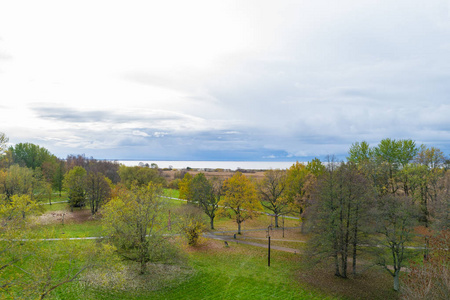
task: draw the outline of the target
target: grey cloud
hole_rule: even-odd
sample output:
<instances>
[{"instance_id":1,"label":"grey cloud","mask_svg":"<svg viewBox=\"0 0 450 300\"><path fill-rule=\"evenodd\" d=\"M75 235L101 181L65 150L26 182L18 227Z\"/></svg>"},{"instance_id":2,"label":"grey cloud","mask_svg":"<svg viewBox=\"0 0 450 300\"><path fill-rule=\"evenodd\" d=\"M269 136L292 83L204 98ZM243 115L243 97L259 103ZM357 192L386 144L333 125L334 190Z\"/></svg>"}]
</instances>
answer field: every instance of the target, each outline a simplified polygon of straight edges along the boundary
<instances>
[{"instance_id":1,"label":"grey cloud","mask_svg":"<svg viewBox=\"0 0 450 300\"><path fill-rule=\"evenodd\" d=\"M152 121L174 121L188 119L189 116L177 113L165 111L142 111L136 110L129 113L119 113L108 111L102 111L98 110L92 111L84 111L66 107L35 106L31 108L40 118L67 122L80 123L102 122L115 123L125 123L139 121L151 122Z\"/></svg>"}]
</instances>

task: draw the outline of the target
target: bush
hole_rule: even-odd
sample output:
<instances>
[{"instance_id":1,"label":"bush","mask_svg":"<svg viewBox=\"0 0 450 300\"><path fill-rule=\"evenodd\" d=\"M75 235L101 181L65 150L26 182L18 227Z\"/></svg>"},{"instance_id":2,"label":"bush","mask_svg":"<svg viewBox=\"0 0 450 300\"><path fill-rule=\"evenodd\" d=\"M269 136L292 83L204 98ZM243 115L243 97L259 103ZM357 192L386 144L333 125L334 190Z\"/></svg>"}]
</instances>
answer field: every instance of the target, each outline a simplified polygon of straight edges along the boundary
<instances>
[{"instance_id":1,"label":"bush","mask_svg":"<svg viewBox=\"0 0 450 300\"><path fill-rule=\"evenodd\" d=\"M188 204L181 207L178 212L179 216L179 219L177 224L180 232L187 240L188 244L191 246L196 246L199 242L200 237L206 228L205 218L202 211L198 208L194 206Z\"/></svg>"}]
</instances>

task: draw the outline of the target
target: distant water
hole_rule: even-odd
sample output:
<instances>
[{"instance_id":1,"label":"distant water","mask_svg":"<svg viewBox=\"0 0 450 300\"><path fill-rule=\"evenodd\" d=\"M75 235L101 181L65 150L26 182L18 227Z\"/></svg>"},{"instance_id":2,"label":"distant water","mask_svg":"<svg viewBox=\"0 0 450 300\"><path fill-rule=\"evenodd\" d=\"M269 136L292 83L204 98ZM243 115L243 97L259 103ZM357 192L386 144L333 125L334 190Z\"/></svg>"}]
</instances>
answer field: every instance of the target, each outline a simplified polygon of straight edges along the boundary
<instances>
[{"instance_id":1,"label":"distant water","mask_svg":"<svg viewBox=\"0 0 450 300\"><path fill-rule=\"evenodd\" d=\"M278 169L286 169L292 166L296 162L281 162L259 161L150 161L128 160L124 160L122 161L117 161L120 163L127 166L136 166L140 163L147 164L151 165L152 163L156 163L159 168L168 168L181 169L191 167L189 168L194 168L207 169L205 168L214 169L218 168L221 169L228 169L232 170L243 169L257 170Z\"/></svg>"}]
</instances>

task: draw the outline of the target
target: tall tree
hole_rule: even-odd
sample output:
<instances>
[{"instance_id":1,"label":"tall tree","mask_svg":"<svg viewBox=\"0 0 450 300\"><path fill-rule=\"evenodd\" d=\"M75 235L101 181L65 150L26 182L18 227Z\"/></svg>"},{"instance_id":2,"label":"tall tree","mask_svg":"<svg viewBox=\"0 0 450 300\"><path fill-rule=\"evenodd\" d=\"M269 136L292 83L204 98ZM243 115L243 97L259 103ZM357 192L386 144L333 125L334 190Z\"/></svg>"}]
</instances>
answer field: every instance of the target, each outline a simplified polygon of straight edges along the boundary
<instances>
[{"instance_id":1,"label":"tall tree","mask_svg":"<svg viewBox=\"0 0 450 300\"><path fill-rule=\"evenodd\" d=\"M363 142L357 142L353 144L352 145L349 150L349 156L347 157L347 161L351 162L357 165L365 164L367 162L371 160L373 154L373 150L371 149L369 144L365 141L361 141Z\"/></svg>"},{"instance_id":2,"label":"tall tree","mask_svg":"<svg viewBox=\"0 0 450 300\"><path fill-rule=\"evenodd\" d=\"M313 236L310 240L309 245L313 251L314 255L319 255L319 257L331 257L334 259L335 271L335 275L340 277L347 278L348 267L347 262L349 257L352 256L353 273L356 273L356 266L357 254L359 250L360 237L368 227L363 226L367 223L368 213L370 202L373 197L370 184L362 173L360 173L354 164L338 164L332 159L327 166L327 172L319 179L316 192L313 196L312 230Z\"/></svg>"},{"instance_id":3,"label":"tall tree","mask_svg":"<svg viewBox=\"0 0 450 300\"><path fill-rule=\"evenodd\" d=\"M272 212L275 218L275 227L279 227L278 224L278 216L288 213L290 209L289 205L290 203L290 199L287 195L287 176L285 170L269 170L264 173L264 177L257 185L258 192L262 199L261 205L266 208Z\"/></svg>"},{"instance_id":4,"label":"tall tree","mask_svg":"<svg viewBox=\"0 0 450 300\"><path fill-rule=\"evenodd\" d=\"M315 185L316 179L315 175L309 170L308 170L304 164L297 162L287 170L287 180L286 195L288 198L291 211L298 212L301 219L302 234L304 230L304 225L306 221L306 214L304 213L310 203L310 197Z\"/></svg>"},{"instance_id":5,"label":"tall tree","mask_svg":"<svg viewBox=\"0 0 450 300\"><path fill-rule=\"evenodd\" d=\"M415 157L419 150L414 141L410 140L397 140L388 138L380 141L377 147L373 148L373 154L377 164L378 169L377 180L379 191L381 194L390 193L396 193L399 188L398 181L398 173L400 169L410 163Z\"/></svg>"},{"instance_id":6,"label":"tall tree","mask_svg":"<svg viewBox=\"0 0 450 300\"><path fill-rule=\"evenodd\" d=\"M52 160L56 158L46 149L37 145L29 143L20 143L10 148L15 163L29 168L36 169L37 167L41 167L44 162Z\"/></svg>"},{"instance_id":7,"label":"tall tree","mask_svg":"<svg viewBox=\"0 0 450 300\"><path fill-rule=\"evenodd\" d=\"M109 179L108 179L100 173L96 172L92 172L86 176L86 195L87 201L90 207L92 215L96 214L101 206L110 196L111 190L109 182L108 184Z\"/></svg>"},{"instance_id":8,"label":"tall tree","mask_svg":"<svg viewBox=\"0 0 450 300\"><path fill-rule=\"evenodd\" d=\"M68 190L69 204L72 210L75 207L82 207L85 205L86 197L86 193L85 184L87 173L83 167L77 166L65 173L63 186Z\"/></svg>"},{"instance_id":9,"label":"tall tree","mask_svg":"<svg viewBox=\"0 0 450 300\"><path fill-rule=\"evenodd\" d=\"M146 273L147 263L152 262L165 261L170 259L174 253L170 251L172 247L162 235L160 230L164 221L162 220L165 203L162 198L163 192L162 186L150 182L148 186L133 187L131 191L125 193L113 199L104 206L103 215L103 220L105 229L110 237L110 241L115 245L119 254L125 259L138 262L140 266L140 274Z\"/></svg>"},{"instance_id":10,"label":"tall tree","mask_svg":"<svg viewBox=\"0 0 450 300\"><path fill-rule=\"evenodd\" d=\"M180 198L188 201L188 202L191 201L192 194L190 190L190 184L193 178L191 174L186 172L182 180L178 183L179 191L179 196Z\"/></svg>"},{"instance_id":11,"label":"tall tree","mask_svg":"<svg viewBox=\"0 0 450 300\"><path fill-rule=\"evenodd\" d=\"M61 197L61 195L63 187L63 183L65 171L65 165L63 161L61 160L60 160L57 165L55 171L53 175L52 186L55 189L59 192L59 196Z\"/></svg>"},{"instance_id":12,"label":"tall tree","mask_svg":"<svg viewBox=\"0 0 450 300\"><path fill-rule=\"evenodd\" d=\"M221 186L216 185L212 182L209 181L203 173L199 173L189 182L189 187L190 201L198 205L205 213L210 219L210 228L214 230L214 219L216 215L218 208L218 204L220 200L221 192Z\"/></svg>"},{"instance_id":13,"label":"tall tree","mask_svg":"<svg viewBox=\"0 0 450 300\"><path fill-rule=\"evenodd\" d=\"M256 189L250 180L240 172L236 172L233 176L224 182L224 197L219 203L219 205L224 207L223 213L234 219L238 226L238 234L241 234L241 225L245 220L250 219L257 215L263 208L258 199Z\"/></svg>"},{"instance_id":14,"label":"tall tree","mask_svg":"<svg viewBox=\"0 0 450 300\"><path fill-rule=\"evenodd\" d=\"M380 243L386 247L391 255L389 260L382 248L380 249L377 263L385 268L394 278L394 290L399 291L399 281L400 273L406 259L406 246L412 239L414 235L413 229L416 222L417 214L416 207L410 197L400 196L393 194L386 194L378 200L376 220L377 218L377 231L381 236ZM388 265L392 265L393 269L388 268Z\"/></svg>"}]
</instances>

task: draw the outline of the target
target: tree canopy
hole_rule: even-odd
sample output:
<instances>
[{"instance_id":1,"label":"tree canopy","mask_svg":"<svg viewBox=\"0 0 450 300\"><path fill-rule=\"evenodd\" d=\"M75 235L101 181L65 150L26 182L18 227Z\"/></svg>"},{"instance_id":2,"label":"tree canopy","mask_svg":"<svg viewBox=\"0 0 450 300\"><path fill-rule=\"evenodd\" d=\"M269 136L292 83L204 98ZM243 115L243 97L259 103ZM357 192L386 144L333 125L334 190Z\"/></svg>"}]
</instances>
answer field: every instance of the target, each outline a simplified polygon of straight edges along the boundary
<instances>
[{"instance_id":1,"label":"tree canopy","mask_svg":"<svg viewBox=\"0 0 450 300\"><path fill-rule=\"evenodd\" d=\"M219 203L219 205L223 206L222 213L234 219L238 226L238 234L241 234L241 224L246 220L252 218L264 209L258 199L256 189L254 185L246 176L239 172L236 172L233 176L224 182L224 197Z\"/></svg>"}]
</instances>

